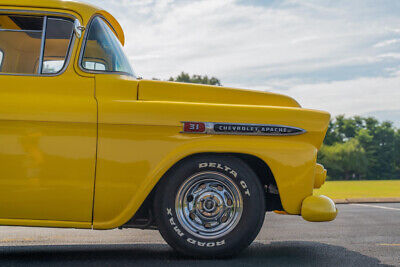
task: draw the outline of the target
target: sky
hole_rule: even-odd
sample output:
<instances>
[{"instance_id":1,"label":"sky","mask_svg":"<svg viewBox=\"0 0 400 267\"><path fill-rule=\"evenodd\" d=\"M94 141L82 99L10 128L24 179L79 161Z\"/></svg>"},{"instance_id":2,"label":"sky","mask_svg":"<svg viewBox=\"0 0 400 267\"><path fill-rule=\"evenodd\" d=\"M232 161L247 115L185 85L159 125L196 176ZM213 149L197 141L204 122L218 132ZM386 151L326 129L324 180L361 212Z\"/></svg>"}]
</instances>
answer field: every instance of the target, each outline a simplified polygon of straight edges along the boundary
<instances>
[{"instance_id":1,"label":"sky","mask_svg":"<svg viewBox=\"0 0 400 267\"><path fill-rule=\"evenodd\" d=\"M334 116L341 114L348 116L359 115L373 115L382 120L392 120L400 128L400 1L392 0L324 0L318 1L292 0L92 0L84 0L107 10L117 18L125 31L126 39L126 52L138 76L148 79L154 78L167 79L171 76L176 76L183 71L193 74L209 75L219 78L224 86L275 92L292 96L305 108L326 110Z\"/></svg>"}]
</instances>

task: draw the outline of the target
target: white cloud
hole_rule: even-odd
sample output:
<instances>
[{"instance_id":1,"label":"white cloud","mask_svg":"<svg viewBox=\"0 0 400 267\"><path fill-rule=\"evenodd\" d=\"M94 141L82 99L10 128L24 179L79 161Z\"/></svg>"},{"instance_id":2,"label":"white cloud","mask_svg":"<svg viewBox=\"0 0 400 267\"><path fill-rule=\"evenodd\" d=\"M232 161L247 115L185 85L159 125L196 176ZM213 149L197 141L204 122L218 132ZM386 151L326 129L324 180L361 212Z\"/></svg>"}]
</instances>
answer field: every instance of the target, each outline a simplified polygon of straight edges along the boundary
<instances>
[{"instance_id":1,"label":"white cloud","mask_svg":"<svg viewBox=\"0 0 400 267\"><path fill-rule=\"evenodd\" d=\"M383 47L395 44L400 43L400 39L389 39L391 40L386 40L378 43L373 46L375 47Z\"/></svg>"},{"instance_id":2,"label":"white cloud","mask_svg":"<svg viewBox=\"0 0 400 267\"><path fill-rule=\"evenodd\" d=\"M400 72L394 77L379 77L363 78L347 81L337 81L328 83L312 84L307 84L295 86L288 90L288 94L296 98L304 108L308 108L325 110L335 115L344 114L351 115L362 114L375 111L400 110Z\"/></svg>"},{"instance_id":3,"label":"white cloud","mask_svg":"<svg viewBox=\"0 0 400 267\"><path fill-rule=\"evenodd\" d=\"M377 56L377 58L382 59L388 58L391 59L400 59L400 53L385 53L387 54L382 54Z\"/></svg>"}]
</instances>

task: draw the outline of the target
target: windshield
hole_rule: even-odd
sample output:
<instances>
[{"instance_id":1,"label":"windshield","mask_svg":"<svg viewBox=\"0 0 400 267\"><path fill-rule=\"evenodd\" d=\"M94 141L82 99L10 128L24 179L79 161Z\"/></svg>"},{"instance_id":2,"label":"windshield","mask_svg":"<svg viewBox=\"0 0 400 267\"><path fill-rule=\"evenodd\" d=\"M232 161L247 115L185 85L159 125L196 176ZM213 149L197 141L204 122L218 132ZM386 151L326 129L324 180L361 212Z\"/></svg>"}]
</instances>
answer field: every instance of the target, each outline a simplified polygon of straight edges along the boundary
<instances>
[{"instance_id":1,"label":"windshield","mask_svg":"<svg viewBox=\"0 0 400 267\"><path fill-rule=\"evenodd\" d=\"M115 34L106 21L99 17L95 17L90 26L85 46L85 48L81 64L84 69L92 71L105 72L122 72L134 76L134 73L131 67L128 59L123 51L123 47Z\"/></svg>"}]
</instances>

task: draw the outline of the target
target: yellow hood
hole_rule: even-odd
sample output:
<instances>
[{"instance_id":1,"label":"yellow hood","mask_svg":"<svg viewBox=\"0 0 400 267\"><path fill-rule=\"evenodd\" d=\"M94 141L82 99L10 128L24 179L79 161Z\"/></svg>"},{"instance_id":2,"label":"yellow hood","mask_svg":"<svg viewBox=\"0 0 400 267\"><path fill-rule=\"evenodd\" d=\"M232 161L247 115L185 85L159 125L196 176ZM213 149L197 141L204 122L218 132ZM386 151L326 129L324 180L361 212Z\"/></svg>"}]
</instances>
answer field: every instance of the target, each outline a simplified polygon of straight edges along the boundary
<instances>
[{"instance_id":1,"label":"yellow hood","mask_svg":"<svg viewBox=\"0 0 400 267\"><path fill-rule=\"evenodd\" d=\"M293 107L300 107L297 101L290 97L278 94L265 92L228 88L224 87L182 83L143 80L139 82L138 91L138 100L157 101L186 102L205 103L231 104L248 105L276 106Z\"/></svg>"}]
</instances>

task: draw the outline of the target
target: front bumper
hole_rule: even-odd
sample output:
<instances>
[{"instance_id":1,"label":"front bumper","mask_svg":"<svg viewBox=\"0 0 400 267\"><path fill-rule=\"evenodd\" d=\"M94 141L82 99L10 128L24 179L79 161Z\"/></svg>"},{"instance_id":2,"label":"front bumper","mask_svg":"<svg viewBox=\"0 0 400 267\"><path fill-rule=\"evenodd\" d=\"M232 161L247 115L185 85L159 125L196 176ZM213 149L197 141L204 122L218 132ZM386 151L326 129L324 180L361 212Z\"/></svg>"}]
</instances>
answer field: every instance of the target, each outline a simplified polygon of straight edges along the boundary
<instances>
[{"instance_id":1,"label":"front bumper","mask_svg":"<svg viewBox=\"0 0 400 267\"><path fill-rule=\"evenodd\" d=\"M338 211L333 200L325 196L321 195L322 196L310 196L304 199L302 203L301 214L304 220L312 222L318 222L331 221L335 219L337 215Z\"/></svg>"}]
</instances>

